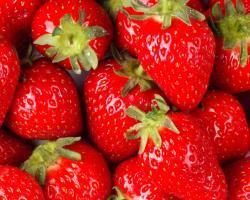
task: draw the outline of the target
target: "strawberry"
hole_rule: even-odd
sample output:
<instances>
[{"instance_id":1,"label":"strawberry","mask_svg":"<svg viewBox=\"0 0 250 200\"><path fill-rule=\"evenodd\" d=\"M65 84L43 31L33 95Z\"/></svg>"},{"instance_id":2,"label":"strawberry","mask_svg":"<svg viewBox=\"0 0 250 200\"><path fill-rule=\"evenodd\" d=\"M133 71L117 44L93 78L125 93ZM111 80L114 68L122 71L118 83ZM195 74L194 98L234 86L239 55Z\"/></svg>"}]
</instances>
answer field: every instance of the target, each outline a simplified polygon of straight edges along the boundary
<instances>
[{"instance_id":1,"label":"strawberry","mask_svg":"<svg viewBox=\"0 0 250 200\"><path fill-rule=\"evenodd\" d=\"M125 115L126 108L131 105L135 105L145 111L150 110L152 101L154 98L154 94L160 94L161 90L154 88L150 88L151 86L150 80L140 66L139 62L135 59L126 55L123 59L115 61L113 58L100 63L97 70L91 71L85 82L83 87L84 99L87 115L87 120L90 136L91 139L94 143L105 155L111 162L118 162L129 157L138 150L138 141L130 141L125 138L124 135L127 129L137 121Z\"/></svg>"},{"instance_id":2,"label":"strawberry","mask_svg":"<svg viewBox=\"0 0 250 200\"><path fill-rule=\"evenodd\" d=\"M0 92L0 128L4 120L6 113L8 110L12 100L16 86L17 85L20 72L20 69L18 57L17 58L16 52L13 48L11 44L1 37L0 38Z\"/></svg>"},{"instance_id":3,"label":"strawberry","mask_svg":"<svg viewBox=\"0 0 250 200\"><path fill-rule=\"evenodd\" d=\"M250 90L250 60L248 55L250 50L249 46L250 28L250 19L249 15L250 11L250 2L247 0L241 1L243 0L229 0L225 2L217 0L218 1L213 1L214 6L213 7L211 13L213 20L210 20L216 36L216 42L217 46L216 51L215 68L213 74L213 81L215 85L221 89L226 90L232 93L237 93L245 91Z\"/></svg>"},{"instance_id":4,"label":"strawberry","mask_svg":"<svg viewBox=\"0 0 250 200\"><path fill-rule=\"evenodd\" d=\"M30 35L31 31L31 25L33 18L34 15L36 11L39 7L42 1L38 0L3 0L5 1L0 1L0 34L10 40L18 49L23 48L22 46L29 35Z\"/></svg>"},{"instance_id":5,"label":"strawberry","mask_svg":"<svg viewBox=\"0 0 250 200\"><path fill-rule=\"evenodd\" d=\"M98 60L102 59L107 51L112 38L112 23L105 11L99 5L93 1L85 0L62 0L58 1L50 1L41 6L34 18L32 26L32 35L35 44L39 52L50 58L54 62L60 63L63 66L68 69L72 69L77 73L81 73L81 69L88 70L92 68L96 68L98 64Z\"/></svg>"},{"instance_id":6,"label":"strawberry","mask_svg":"<svg viewBox=\"0 0 250 200\"><path fill-rule=\"evenodd\" d=\"M81 134L83 129L79 95L72 79L64 70L44 59L41 59L34 63L32 67L25 70L24 75L19 85L8 116L6 122L7 127L17 134L25 138L32 139L50 139L67 136L76 136Z\"/></svg>"},{"instance_id":7,"label":"strawberry","mask_svg":"<svg viewBox=\"0 0 250 200\"><path fill-rule=\"evenodd\" d=\"M137 43L141 34L142 30L142 25L144 23L140 20L135 19L131 19L128 15L128 14L133 15L140 15L144 13L142 12L136 12L136 10L132 8L133 1L131 0L108 0L105 2L106 6L113 18L115 22L115 25L117 34L115 39L116 43L119 48L127 51L131 54L135 56L137 55ZM200 10L198 11L203 11L203 9L200 1L198 0L191 0L187 3L190 7ZM154 5L159 1L157 0L142 0L140 1L150 7Z\"/></svg>"},{"instance_id":8,"label":"strawberry","mask_svg":"<svg viewBox=\"0 0 250 200\"><path fill-rule=\"evenodd\" d=\"M45 198L48 200L70 199L71 200L103 200L107 198L111 191L111 177L106 163L101 154L99 153L89 145L87 143L80 141L80 138L61 138L56 141L48 142L37 147L30 158L23 164L22 169L24 169L38 179L43 186ZM64 146L68 146L65 149Z\"/></svg>"},{"instance_id":9,"label":"strawberry","mask_svg":"<svg viewBox=\"0 0 250 200\"><path fill-rule=\"evenodd\" d=\"M26 142L10 134L2 129L0 129L0 165L13 165L17 166L19 165L29 157L32 151L32 146Z\"/></svg>"},{"instance_id":10,"label":"strawberry","mask_svg":"<svg viewBox=\"0 0 250 200\"><path fill-rule=\"evenodd\" d=\"M200 120L200 122L204 127L209 135L214 141L217 152L218 160L223 161L244 155L248 150L250 138L250 134L244 111L242 107L235 97L225 92L217 91L210 91L206 96L201 103L202 107L195 110L193 114Z\"/></svg>"},{"instance_id":11,"label":"strawberry","mask_svg":"<svg viewBox=\"0 0 250 200\"><path fill-rule=\"evenodd\" d=\"M250 177L250 158L246 158L233 163L227 166L226 165L225 171L224 169L227 178L229 194L229 199L232 200L246 200L250 199L249 189Z\"/></svg>"},{"instance_id":12,"label":"strawberry","mask_svg":"<svg viewBox=\"0 0 250 200\"><path fill-rule=\"evenodd\" d=\"M189 110L194 108L198 105L206 91L211 73L214 60L215 44L213 35L206 22L201 21L206 18L202 14L186 5L185 1L177 1L173 0L167 1L161 0L154 6L150 8L145 5L144 6L137 4L133 6L137 8L137 11L144 11L144 15L140 16L136 16L136 18L145 19L141 29L142 30L138 45L138 58L146 72L164 92L167 98L177 107L182 110Z\"/></svg>"},{"instance_id":13,"label":"strawberry","mask_svg":"<svg viewBox=\"0 0 250 200\"><path fill-rule=\"evenodd\" d=\"M127 114L132 117L140 121L140 122L129 129L126 135L129 139L141 138L141 144L138 157L136 157L144 168L144 171L151 176L154 181L163 191L165 195L172 195L179 199L195 200L202 199L226 199L226 182L222 171L218 163L217 158L210 140L206 135L196 119L190 115L182 113L173 113L167 114L169 108L162 97L156 95L155 101L157 105L153 107L151 112L145 113L133 106L127 109Z\"/></svg>"},{"instance_id":14,"label":"strawberry","mask_svg":"<svg viewBox=\"0 0 250 200\"><path fill-rule=\"evenodd\" d=\"M44 200L44 198L43 193L41 188L31 175L17 168L9 166L0 166L0 199L7 200L18 200L22 199L37 200Z\"/></svg>"}]
</instances>

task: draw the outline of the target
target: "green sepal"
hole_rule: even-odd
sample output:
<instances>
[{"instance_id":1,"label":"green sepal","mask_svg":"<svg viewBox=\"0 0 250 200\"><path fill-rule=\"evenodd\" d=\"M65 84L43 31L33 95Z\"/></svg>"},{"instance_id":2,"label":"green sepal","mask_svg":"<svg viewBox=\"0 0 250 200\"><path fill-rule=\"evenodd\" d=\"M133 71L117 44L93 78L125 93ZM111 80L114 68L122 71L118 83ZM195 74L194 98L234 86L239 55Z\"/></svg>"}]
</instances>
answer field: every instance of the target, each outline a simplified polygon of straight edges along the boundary
<instances>
[{"instance_id":1,"label":"green sepal","mask_svg":"<svg viewBox=\"0 0 250 200\"><path fill-rule=\"evenodd\" d=\"M146 113L142 111L138 108L134 106L130 106L126 111L126 114L130 117L135 119L140 122L128 129L125 135L127 139L132 139L132 140L141 138L140 139L140 143L139 154L143 153L146 147L149 138L150 138L158 149L162 146L162 141L161 136L159 130L160 128L164 127L178 134L180 132L179 131L169 116L166 115L170 108L169 107L161 96L156 94L155 97L154 102L156 103L157 107L154 104L152 107L152 111L147 113Z\"/></svg>"},{"instance_id":2,"label":"green sepal","mask_svg":"<svg viewBox=\"0 0 250 200\"><path fill-rule=\"evenodd\" d=\"M241 46L240 61L241 64L244 68L247 64L248 58L248 45L247 41L243 41L241 42Z\"/></svg>"},{"instance_id":3,"label":"green sepal","mask_svg":"<svg viewBox=\"0 0 250 200\"><path fill-rule=\"evenodd\" d=\"M54 28L53 32L48 34L43 35L33 42L37 45L47 45L51 46L45 52L47 56L51 58L54 63L61 62L69 58L72 69L78 74L81 73L81 69L87 70L96 69L98 65L98 58L96 53L89 44L90 41L94 39L106 36L108 33L105 29L99 26L88 26L83 23L86 17L86 13L80 9L79 12L79 18L75 22L70 14L65 14L60 20L60 25Z\"/></svg>"},{"instance_id":4,"label":"green sepal","mask_svg":"<svg viewBox=\"0 0 250 200\"><path fill-rule=\"evenodd\" d=\"M81 160L81 154L78 153L64 148L64 147L72 144L76 142L81 140L81 138L79 137L69 137L67 138L61 138L55 141L46 141L35 149L29 159L24 162L21 166L21 169L29 173L38 180L38 182L42 185L44 185L46 177L46 170L51 166L52 166L57 163L58 159L61 157L67 158L73 160Z\"/></svg>"},{"instance_id":5,"label":"green sepal","mask_svg":"<svg viewBox=\"0 0 250 200\"><path fill-rule=\"evenodd\" d=\"M109 196L107 200L128 200L124 195L121 190L117 187L116 186L112 188L112 189L116 191L116 195L113 195Z\"/></svg>"}]
</instances>

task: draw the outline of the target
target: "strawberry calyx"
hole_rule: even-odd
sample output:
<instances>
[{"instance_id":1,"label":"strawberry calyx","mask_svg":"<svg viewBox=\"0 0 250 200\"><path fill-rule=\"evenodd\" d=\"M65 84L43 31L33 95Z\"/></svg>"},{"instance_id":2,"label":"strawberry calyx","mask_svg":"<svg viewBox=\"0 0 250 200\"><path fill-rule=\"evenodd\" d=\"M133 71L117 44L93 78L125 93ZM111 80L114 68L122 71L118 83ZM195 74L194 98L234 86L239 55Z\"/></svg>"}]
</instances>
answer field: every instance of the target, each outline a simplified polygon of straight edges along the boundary
<instances>
[{"instance_id":1,"label":"strawberry calyx","mask_svg":"<svg viewBox=\"0 0 250 200\"><path fill-rule=\"evenodd\" d=\"M229 1L225 1L225 12L224 16L219 3L215 4L212 9L212 15L215 20L210 20L213 29L216 35L223 38L224 45L224 49L229 50L235 48L239 46L241 51L240 54L240 63L242 67L246 67L248 56L248 42L250 38L250 16L245 10L243 3L239 0L236 1L236 6L234 6L231 0L227 0Z\"/></svg>"},{"instance_id":2,"label":"strawberry calyx","mask_svg":"<svg viewBox=\"0 0 250 200\"><path fill-rule=\"evenodd\" d=\"M24 162L21 167L21 169L27 172L37 179L40 184L44 185L46 177L46 170L51 166L55 164L56 164L57 160L61 157L67 158L73 160L80 160L82 155L78 153L64 148L64 146L70 145L76 142L81 140L81 138L79 137L68 137L66 138L62 138L58 139L55 141L45 141L45 143L38 146L33 152L29 159Z\"/></svg>"},{"instance_id":3,"label":"strawberry calyx","mask_svg":"<svg viewBox=\"0 0 250 200\"><path fill-rule=\"evenodd\" d=\"M161 136L159 132L162 127L164 127L176 133L179 133L179 131L169 116L166 115L170 109L163 98L159 95L155 94L155 97L154 102L157 106L153 105L152 107L152 111L146 113L142 111L138 108L134 106L130 106L126 111L126 114L130 117L140 121L140 122L136 124L127 130L126 134L126 138L129 139L136 139L140 138L140 143L139 154L143 153L146 147L149 138L152 140L156 147L160 148L162 144L162 141ZM134 132L138 132L135 135Z\"/></svg>"},{"instance_id":4,"label":"strawberry calyx","mask_svg":"<svg viewBox=\"0 0 250 200\"><path fill-rule=\"evenodd\" d=\"M52 62L57 63L69 59L72 67L75 73L80 74L83 67L87 72L91 69L96 69L98 64L98 58L95 52L89 44L90 40L108 35L105 29L99 26L87 26L84 22L86 17L86 13L80 9L79 12L79 19L75 22L70 14L65 14L60 20L60 25L57 27L55 27L52 33L45 34L40 37L34 41L34 44L39 45L49 45L50 47L45 52L48 57L52 58Z\"/></svg>"},{"instance_id":5,"label":"strawberry calyx","mask_svg":"<svg viewBox=\"0 0 250 200\"><path fill-rule=\"evenodd\" d=\"M133 19L142 20L149 18L153 18L152 17L158 21L161 21L163 25L163 28L167 28L171 26L173 18L177 18L182 21L187 25L191 25L190 19L191 17L195 19L203 21L204 19L205 21L205 16L201 13L194 9L186 5L187 4L189 0L159 0L156 4L152 6L146 5L139 0L130 0L131 7L136 11L144 13L143 15L129 15L123 8L123 12ZM125 8L126 4L124 4Z\"/></svg>"},{"instance_id":6,"label":"strawberry calyx","mask_svg":"<svg viewBox=\"0 0 250 200\"><path fill-rule=\"evenodd\" d=\"M130 91L132 91L138 84L141 92L144 92L150 89L154 86L154 84L152 80L146 73L138 60L130 56L129 54L125 53L121 53L117 51L113 46L112 49L112 53L114 58L118 64L122 66L122 68L118 70L114 70L115 73L119 76L127 77L129 79L125 85L122 89L121 94L124 97L128 95Z\"/></svg>"},{"instance_id":7,"label":"strawberry calyx","mask_svg":"<svg viewBox=\"0 0 250 200\"><path fill-rule=\"evenodd\" d=\"M123 6L127 7L131 7L130 0L109 0L104 3L105 5L105 6L113 18L114 19L115 19L117 14L121 9L122 11Z\"/></svg>"},{"instance_id":8,"label":"strawberry calyx","mask_svg":"<svg viewBox=\"0 0 250 200\"><path fill-rule=\"evenodd\" d=\"M123 194L121 190L117 187L113 187L113 191L114 189L116 191L116 195L112 195L107 199L110 200L127 200L127 199Z\"/></svg>"}]
</instances>

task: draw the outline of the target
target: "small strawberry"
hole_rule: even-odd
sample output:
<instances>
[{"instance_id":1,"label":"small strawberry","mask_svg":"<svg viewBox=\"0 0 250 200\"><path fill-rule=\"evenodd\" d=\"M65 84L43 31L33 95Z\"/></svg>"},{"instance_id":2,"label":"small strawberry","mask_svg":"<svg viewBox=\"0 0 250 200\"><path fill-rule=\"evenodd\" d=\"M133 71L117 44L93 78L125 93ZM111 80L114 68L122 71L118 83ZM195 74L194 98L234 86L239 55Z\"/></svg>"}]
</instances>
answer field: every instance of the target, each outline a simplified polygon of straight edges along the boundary
<instances>
[{"instance_id":1,"label":"small strawberry","mask_svg":"<svg viewBox=\"0 0 250 200\"><path fill-rule=\"evenodd\" d=\"M80 138L61 138L56 141L48 142L37 147L30 158L23 164L22 169L24 169L38 179L40 183L44 186L44 195L47 200L59 200L63 199L78 200L106 200L111 191L111 178L109 170L106 163L101 154L86 143L81 141L76 143L75 142L80 140ZM68 146L65 149L64 146Z\"/></svg>"},{"instance_id":2,"label":"small strawberry","mask_svg":"<svg viewBox=\"0 0 250 200\"><path fill-rule=\"evenodd\" d=\"M233 163L227 166L226 165L225 172L228 184L229 198L231 200L249 200L250 198L249 185L250 187L250 158L246 158Z\"/></svg>"},{"instance_id":3,"label":"small strawberry","mask_svg":"<svg viewBox=\"0 0 250 200\"><path fill-rule=\"evenodd\" d=\"M41 59L34 63L32 67L25 70L24 75L19 85L8 116L6 122L7 127L20 136L30 139L50 139L68 136L76 136L81 134L83 129L82 120L80 100L76 87L72 79L64 70L44 59Z\"/></svg>"},{"instance_id":4,"label":"small strawberry","mask_svg":"<svg viewBox=\"0 0 250 200\"><path fill-rule=\"evenodd\" d=\"M153 107L152 111L148 113L144 113L134 106L128 108L127 113L130 116L140 121L140 122L129 129L126 136L131 139L141 138L141 144L139 154L137 158L143 167L144 165L144 171L151 175L154 181L163 191L165 195L172 195L177 198L190 200L209 199L216 199L225 200L227 195L225 178L217 160L216 155L209 139L201 128L197 120L190 115L182 113L175 113L167 114L169 108L166 104L163 98L156 95L156 99L157 107Z\"/></svg>"},{"instance_id":5,"label":"small strawberry","mask_svg":"<svg viewBox=\"0 0 250 200\"><path fill-rule=\"evenodd\" d=\"M248 150L250 138L250 134L244 111L237 99L231 95L225 92L215 91L210 91L206 96L201 103L202 107L195 110L193 114L200 120L200 122L204 127L209 135L214 141L217 152L218 160L223 161L244 155Z\"/></svg>"},{"instance_id":6,"label":"small strawberry","mask_svg":"<svg viewBox=\"0 0 250 200\"><path fill-rule=\"evenodd\" d=\"M2 129L0 129L0 165L13 165L18 166L30 156L32 151L32 146L26 142L10 134Z\"/></svg>"},{"instance_id":7,"label":"small strawberry","mask_svg":"<svg viewBox=\"0 0 250 200\"><path fill-rule=\"evenodd\" d=\"M213 1L214 6L211 10L213 20L210 20L216 36L216 41L217 47L216 51L215 68L213 74L213 81L217 87L228 91L232 93L237 93L245 91L250 90L250 59L249 55L250 49L249 45L250 31L250 2L247 0L243 1L239 0L229 0L225 1L225 4L222 0Z\"/></svg>"},{"instance_id":8,"label":"small strawberry","mask_svg":"<svg viewBox=\"0 0 250 200\"><path fill-rule=\"evenodd\" d=\"M161 90L152 87L149 78L142 69L139 62L135 59L131 57L125 56L126 57L116 61L112 59L102 62L95 71L91 71L84 84L83 90L87 116L87 121L91 139L95 144L106 156L111 162L117 162L129 157L138 150L138 142L136 141L127 140L124 135L127 129L134 124L136 121L125 115L125 111L128 106L135 105L145 111L150 111L152 101L154 98L154 94L160 94Z\"/></svg>"},{"instance_id":9,"label":"small strawberry","mask_svg":"<svg viewBox=\"0 0 250 200\"><path fill-rule=\"evenodd\" d=\"M182 110L189 110L195 108L201 100L207 89L214 61L215 47L214 37L206 22L202 22L205 18L202 14L186 5L186 1L168 0L170 1L159 0L157 4L152 7L140 4L135 0L136 4L134 6L137 11L143 11L144 15L135 17L144 20L141 30L141 35L138 44L138 58L146 72L164 92L167 98L177 107Z\"/></svg>"},{"instance_id":10,"label":"small strawberry","mask_svg":"<svg viewBox=\"0 0 250 200\"><path fill-rule=\"evenodd\" d=\"M38 183L35 181L31 175L27 173L22 171L17 168L9 166L0 166L0 199L5 200L19 200L24 199L31 200L45 200L43 194L42 190Z\"/></svg>"},{"instance_id":11,"label":"small strawberry","mask_svg":"<svg viewBox=\"0 0 250 200\"><path fill-rule=\"evenodd\" d=\"M63 0L59 1L50 1L41 6L35 16L32 27L32 34L35 45L40 52L50 58L54 62L59 63L67 69L72 69L77 73L81 73L81 69L88 70L92 68L96 68L98 64L98 60L102 59L107 51L112 38L112 34L113 30L111 21L103 9L95 1L83 0Z\"/></svg>"},{"instance_id":12,"label":"small strawberry","mask_svg":"<svg viewBox=\"0 0 250 200\"><path fill-rule=\"evenodd\" d=\"M1 37L0 38L0 127L1 127L12 100L18 81L20 70L19 61L15 51L11 45L11 44Z\"/></svg>"}]
</instances>

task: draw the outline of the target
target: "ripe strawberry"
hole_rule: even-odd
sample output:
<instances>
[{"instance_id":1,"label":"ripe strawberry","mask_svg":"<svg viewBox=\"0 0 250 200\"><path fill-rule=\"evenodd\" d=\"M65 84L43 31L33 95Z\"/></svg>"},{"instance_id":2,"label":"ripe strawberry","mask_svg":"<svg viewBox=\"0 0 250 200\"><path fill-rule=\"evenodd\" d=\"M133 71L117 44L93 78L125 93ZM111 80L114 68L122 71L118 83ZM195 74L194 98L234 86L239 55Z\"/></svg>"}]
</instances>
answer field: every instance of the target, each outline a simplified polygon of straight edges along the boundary
<instances>
[{"instance_id":1,"label":"ripe strawberry","mask_svg":"<svg viewBox=\"0 0 250 200\"><path fill-rule=\"evenodd\" d=\"M27 173L22 171L17 168L9 166L0 166L0 199L7 200L19 200L24 199L31 200L44 200L44 198L43 193L41 188L38 184L33 178L32 176Z\"/></svg>"},{"instance_id":2,"label":"ripe strawberry","mask_svg":"<svg viewBox=\"0 0 250 200\"><path fill-rule=\"evenodd\" d=\"M236 93L244 91L250 90L250 58L248 54L250 50L248 38L250 37L250 21L249 17L250 9L250 2L247 0L243 1L239 0L229 0L225 2L217 0L218 1L213 1L214 7L212 8L213 22L211 21L216 37L217 48L216 51L215 68L213 74L213 80L216 86L222 89L227 90L232 93Z\"/></svg>"},{"instance_id":3,"label":"ripe strawberry","mask_svg":"<svg viewBox=\"0 0 250 200\"><path fill-rule=\"evenodd\" d=\"M13 165L17 166L19 165L29 157L32 151L32 146L26 142L16 137L1 129L0 130L0 165Z\"/></svg>"},{"instance_id":4,"label":"ripe strawberry","mask_svg":"<svg viewBox=\"0 0 250 200\"><path fill-rule=\"evenodd\" d=\"M106 163L101 154L86 143L81 141L76 143L75 142L80 140L80 138L61 138L56 141L46 143L37 147L30 158L26 161L22 167L24 169L37 178L42 185L44 185L44 195L47 200L59 200L63 199L78 200L103 200L107 198L111 191L111 178L109 170ZM71 145L65 148L66 145Z\"/></svg>"},{"instance_id":5,"label":"ripe strawberry","mask_svg":"<svg viewBox=\"0 0 250 200\"><path fill-rule=\"evenodd\" d=\"M133 15L140 15L144 12L137 12L134 8L133 10L132 5L133 1L131 0L108 0L105 2L106 6L113 18L115 22L115 25L117 34L115 39L116 43L119 48L127 51L131 54L135 56L137 55L137 43L141 34L143 21L129 18L128 14ZM203 11L202 5L200 1L198 0L190 0L187 4L191 7L196 9L200 11ZM157 0L141 0L141 2L150 7L154 5L159 1Z\"/></svg>"},{"instance_id":6,"label":"ripe strawberry","mask_svg":"<svg viewBox=\"0 0 250 200\"><path fill-rule=\"evenodd\" d=\"M24 42L30 34L31 32L31 25L33 18L34 15L36 11L39 7L41 3L40 0L3 0L5 1L0 1L0 35L4 36L4 37L12 42L16 47L21 48L24 43Z\"/></svg>"},{"instance_id":7,"label":"ripe strawberry","mask_svg":"<svg viewBox=\"0 0 250 200\"><path fill-rule=\"evenodd\" d=\"M112 59L102 62L95 71L91 71L84 84L83 92L87 115L87 120L90 136L91 139L94 143L105 155L111 162L118 162L130 156L138 150L138 141L130 141L126 139L124 135L127 129L137 121L126 116L125 112L126 108L132 105L135 105L145 111L150 110L152 101L154 98L154 93L159 94L162 92L158 89L150 89L150 80L143 71L138 61L128 56L125 60L116 62L116 61Z\"/></svg>"},{"instance_id":8,"label":"ripe strawberry","mask_svg":"<svg viewBox=\"0 0 250 200\"><path fill-rule=\"evenodd\" d=\"M81 134L83 129L79 95L72 79L64 70L44 59L41 59L34 63L32 67L25 70L24 72L24 76L19 84L15 97L8 116L6 120L6 125L15 133L23 137L30 139L50 139L68 136L76 136Z\"/></svg>"},{"instance_id":9,"label":"ripe strawberry","mask_svg":"<svg viewBox=\"0 0 250 200\"><path fill-rule=\"evenodd\" d=\"M81 69L88 70L92 68L96 68L98 64L98 60L102 59L107 51L112 38L112 24L108 16L102 8L96 2L87 0L62 0L58 1L50 1L41 6L34 19L32 27L32 34L34 43L39 51L43 54L52 59L53 62L58 62L67 69L72 69L77 73L81 73Z\"/></svg>"},{"instance_id":10,"label":"ripe strawberry","mask_svg":"<svg viewBox=\"0 0 250 200\"><path fill-rule=\"evenodd\" d=\"M187 110L195 108L201 100L207 89L210 76L214 60L215 44L213 35L206 23L201 21L205 18L201 13L189 7L182 1L178 1L172 0L168 1L160 0L155 6L150 8L140 5L136 5L138 11L144 11L145 15L136 17L142 19L146 18L141 28L142 32L138 44L138 57L145 71L157 84L164 92L168 99L177 107L182 110Z\"/></svg>"},{"instance_id":11,"label":"ripe strawberry","mask_svg":"<svg viewBox=\"0 0 250 200\"><path fill-rule=\"evenodd\" d=\"M200 122L204 127L209 135L214 141L217 152L218 160L223 161L244 155L248 150L250 138L250 134L244 111L237 99L231 95L227 93L218 91L210 91L207 95L202 102L202 107L195 110L193 114L200 120Z\"/></svg>"},{"instance_id":12,"label":"ripe strawberry","mask_svg":"<svg viewBox=\"0 0 250 200\"><path fill-rule=\"evenodd\" d=\"M172 195L180 199L194 200L203 199L226 199L226 182L222 171L218 163L216 155L209 139L201 128L196 119L189 115L182 113L176 113L166 114L169 109L162 98L158 96L156 96L157 107L153 107L153 111L146 114L134 107L129 107L127 111L128 115L140 121L141 122L130 128L127 134L127 137L132 139L137 138L141 138L141 146L138 157L137 157L144 167L144 171L151 175L154 181L163 191L165 195Z\"/></svg>"},{"instance_id":13,"label":"ripe strawberry","mask_svg":"<svg viewBox=\"0 0 250 200\"><path fill-rule=\"evenodd\" d=\"M20 72L20 70L19 61L15 51L11 45L6 40L1 37L0 38L0 92L0 128L4 120L6 114L8 110L14 94L18 80Z\"/></svg>"},{"instance_id":14,"label":"ripe strawberry","mask_svg":"<svg viewBox=\"0 0 250 200\"><path fill-rule=\"evenodd\" d=\"M225 168L225 173L227 178L229 195L229 199L232 200L249 200L250 198L249 190L250 176L250 158L246 158L238 161L231 164Z\"/></svg>"}]
</instances>

